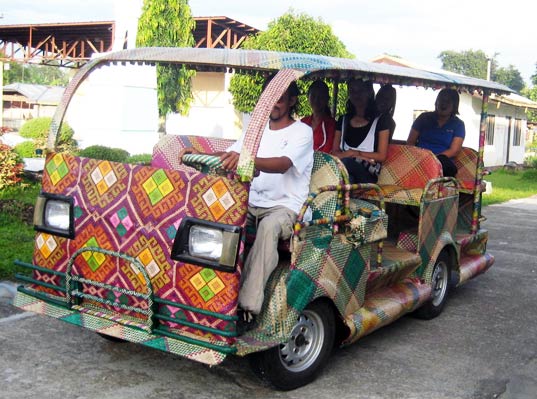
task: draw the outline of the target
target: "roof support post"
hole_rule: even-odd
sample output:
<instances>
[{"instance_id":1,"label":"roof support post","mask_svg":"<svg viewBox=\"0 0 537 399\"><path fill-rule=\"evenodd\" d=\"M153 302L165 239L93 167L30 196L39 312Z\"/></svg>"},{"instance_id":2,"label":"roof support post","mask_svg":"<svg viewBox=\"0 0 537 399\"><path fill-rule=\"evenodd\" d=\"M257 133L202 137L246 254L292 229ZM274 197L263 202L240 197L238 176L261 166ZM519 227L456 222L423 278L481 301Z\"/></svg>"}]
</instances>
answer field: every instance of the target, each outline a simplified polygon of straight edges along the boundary
<instances>
[{"instance_id":1,"label":"roof support post","mask_svg":"<svg viewBox=\"0 0 537 399\"><path fill-rule=\"evenodd\" d=\"M479 141L479 145L475 180L474 199L471 232L476 233L479 228L479 220L481 216L481 204L483 172L485 139L486 135L489 95L489 91L483 89L482 102L482 107L480 123Z\"/></svg>"}]
</instances>

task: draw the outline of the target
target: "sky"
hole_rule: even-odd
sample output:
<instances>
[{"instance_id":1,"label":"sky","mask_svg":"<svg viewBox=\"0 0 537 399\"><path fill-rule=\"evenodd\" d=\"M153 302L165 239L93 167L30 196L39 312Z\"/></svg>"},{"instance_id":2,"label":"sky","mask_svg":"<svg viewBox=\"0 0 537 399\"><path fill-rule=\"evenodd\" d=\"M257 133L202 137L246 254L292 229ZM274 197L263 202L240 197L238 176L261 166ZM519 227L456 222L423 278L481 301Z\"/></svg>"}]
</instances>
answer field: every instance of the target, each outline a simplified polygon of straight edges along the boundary
<instances>
[{"instance_id":1,"label":"sky","mask_svg":"<svg viewBox=\"0 0 537 399\"><path fill-rule=\"evenodd\" d=\"M260 2L253 0L189 0L193 16L225 16L264 31L269 23L291 9L298 13L305 13L330 25L334 33L356 58L366 61L383 54L397 55L415 64L438 69L441 65L438 55L443 51L481 50L490 55L496 54L496 60L501 68L512 65L519 70L526 83L530 84L530 76L537 72L537 37L534 18L537 13L537 2L525 0L452 0L446 1L424 0L297 0L290 1L274 0ZM122 15L136 8L140 0L0 0L0 25L19 24L116 20Z\"/></svg>"}]
</instances>

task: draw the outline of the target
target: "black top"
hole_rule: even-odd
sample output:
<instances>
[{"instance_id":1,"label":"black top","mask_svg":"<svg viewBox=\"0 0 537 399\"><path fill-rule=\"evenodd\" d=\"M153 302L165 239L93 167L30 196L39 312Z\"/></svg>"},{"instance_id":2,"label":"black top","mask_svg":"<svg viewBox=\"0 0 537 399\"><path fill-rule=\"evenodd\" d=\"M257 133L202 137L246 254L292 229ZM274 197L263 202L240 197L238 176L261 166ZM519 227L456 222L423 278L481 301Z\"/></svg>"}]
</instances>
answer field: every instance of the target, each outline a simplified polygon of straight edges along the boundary
<instances>
[{"instance_id":1,"label":"black top","mask_svg":"<svg viewBox=\"0 0 537 399\"><path fill-rule=\"evenodd\" d=\"M346 120L346 128L344 134L344 140L347 145L354 148L358 147L365 139L373 123L374 119L370 121L367 125L360 127L353 127L349 124L350 119L347 115ZM386 114L380 116L375 129L375 142L374 149L377 150L379 132L385 130L390 130L392 118ZM343 116L338 119L336 126L336 130L343 132L342 128Z\"/></svg>"}]
</instances>

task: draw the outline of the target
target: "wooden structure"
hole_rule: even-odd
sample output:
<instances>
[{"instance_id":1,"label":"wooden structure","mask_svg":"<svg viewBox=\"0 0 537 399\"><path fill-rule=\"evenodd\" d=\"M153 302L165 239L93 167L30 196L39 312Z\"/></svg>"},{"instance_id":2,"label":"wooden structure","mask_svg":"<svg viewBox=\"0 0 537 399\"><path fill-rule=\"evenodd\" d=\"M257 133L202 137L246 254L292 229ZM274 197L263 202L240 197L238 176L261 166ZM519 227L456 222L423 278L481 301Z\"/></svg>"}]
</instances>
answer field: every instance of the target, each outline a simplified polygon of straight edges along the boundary
<instances>
[{"instance_id":1,"label":"wooden structure","mask_svg":"<svg viewBox=\"0 0 537 399\"><path fill-rule=\"evenodd\" d=\"M195 47L210 48L223 48L234 49L239 48L242 43L248 36L257 34L259 30L240 22L224 16L218 16L214 17L195 17L196 27L194 32L195 43Z\"/></svg>"},{"instance_id":2,"label":"wooden structure","mask_svg":"<svg viewBox=\"0 0 537 399\"><path fill-rule=\"evenodd\" d=\"M115 22L111 21L97 22L58 23L0 26L0 61L32 62L67 67L79 68L90 59L94 53L110 52L114 44ZM195 40L195 47L212 48L238 48L248 35L256 34L260 30L224 16L215 17L195 17L196 27L193 33Z\"/></svg>"},{"instance_id":3,"label":"wooden structure","mask_svg":"<svg viewBox=\"0 0 537 399\"><path fill-rule=\"evenodd\" d=\"M52 64L58 66L78 68L88 61L94 53L100 53L112 50L115 24L112 20L102 22L57 23L49 24L11 25L0 26L0 61L35 62L45 64Z\"/></svg>"}]
</instances>

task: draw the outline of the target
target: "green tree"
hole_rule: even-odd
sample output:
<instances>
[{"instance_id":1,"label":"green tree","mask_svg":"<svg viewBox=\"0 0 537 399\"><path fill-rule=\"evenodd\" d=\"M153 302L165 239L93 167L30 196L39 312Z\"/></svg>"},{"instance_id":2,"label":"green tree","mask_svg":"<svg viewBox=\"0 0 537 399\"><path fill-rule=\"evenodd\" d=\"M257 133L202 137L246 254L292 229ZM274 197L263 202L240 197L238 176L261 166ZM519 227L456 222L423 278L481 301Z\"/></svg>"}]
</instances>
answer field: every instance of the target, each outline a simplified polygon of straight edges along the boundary
<instances>
[{"instance_id":1,"label":"green tree","mask_svg":"<svg viewBox=\"0 0 537 399\"><path fill-rule=\"evenodd\" d=\"M242 47L246 49L253 49L305 53L339 57L352 58L352 54L347 51L344 44L334 34L331 27L320 19L315 19L305 14L297 14L292 9L285 14L270 22L267 30L245 40ZM263 79L260 75L241 74L237 73L231 78L230 89L236 109L242 112L251 112L260 96ZM300 100L301 107L297 113L302 114L309 108L303 94ZM304 84L299 83L304 94Z\"/></svg>"},{"instance_id":2,"label":"green tree","mask_svg":"<svg viewBox=\"0 0 537 399\"><path fill-rule=\"evenodd\" d=\"M187 0L144 0L142 14L138 23L137 46L184 47L191 47L195 44L192 32L195 26ZM177 112L185 114L188 110L192 99L191 86L191 78L194 73L180 66L174 65L167 66L159 65L157 69L157 85L159 113L162 123L168 113Z\"/></svg>"},{"instance_id":3,"label":"green tree","mask_svg":"<svg viewBox=\"0 0 537 399\"><path fill-rule=\"evenodd\" d=\"M487 75L487 70L488 56L481 50L470 50L459 52L448 50L446 51L442 51L438 57L441 60L443 69L471 77L486 79ZM492 77L497 66L498 65L493 56L491 71L491 75Z\"/></svg>"},{"instance_id":4,"label":"green tree","mask_svg":"<svg viewBox=\"0 0 537 399\"><path fill-rule=\"evenodd\" d=\"M69 83L70 77L68 72L63 68L61 68L56 65L46 65L42 66L27 64L23 64L16 62L10 62L8 69L4 70L4 77L3 81L4 85L12 83L21 83L38 84L54 86L65 86Z\"/></svg>"},{"instance_id":5,"label":"green tree","mask_svg":"<svg viewBox=\"0 0 537 399\"><path fill-rule=\"evenodd\" d=\"M493 81L504 84L517 92L521 92L525 85L524 81L520 73L513 65L509 65L508 69L503 67L497 68L492 78Z\"/></svg>"},{"instance_id":6,"label":"green tree","mask_svg":"<svg viewBox=\"0 0 537 399\"><path fill-rule=\"evenodd\" d=\"M522 91L522 95L536 102L537 102L537 62L536 65L536 69L535 73L531 77L532 87L525 87ZM527 114L527 120L537 124L537 110L528 110L526 114Z\"/></svg>"}]
</instances>

